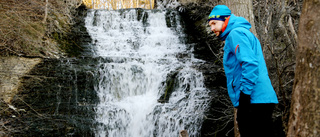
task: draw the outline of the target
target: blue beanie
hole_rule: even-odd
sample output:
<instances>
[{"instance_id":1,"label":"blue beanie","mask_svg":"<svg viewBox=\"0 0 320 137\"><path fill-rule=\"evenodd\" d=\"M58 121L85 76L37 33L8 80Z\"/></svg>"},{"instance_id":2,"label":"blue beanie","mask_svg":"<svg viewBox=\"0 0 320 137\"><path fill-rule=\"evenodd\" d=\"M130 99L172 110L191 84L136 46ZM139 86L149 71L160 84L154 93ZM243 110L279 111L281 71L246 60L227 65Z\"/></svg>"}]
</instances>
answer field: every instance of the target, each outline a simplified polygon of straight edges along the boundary
<instances>
[{"instance_id":1,"label":"blue beanie","mask_svg":"<svg viewBox=\"0 0 320 137\"><path fill-rule=\"evenodd\" d=\"M210 14L208 18L208 21L215 20L219 20L224 21L231 15L231 11L227 6L223 5L218 5L214 7Z\"/></svg>"}]
</instances>

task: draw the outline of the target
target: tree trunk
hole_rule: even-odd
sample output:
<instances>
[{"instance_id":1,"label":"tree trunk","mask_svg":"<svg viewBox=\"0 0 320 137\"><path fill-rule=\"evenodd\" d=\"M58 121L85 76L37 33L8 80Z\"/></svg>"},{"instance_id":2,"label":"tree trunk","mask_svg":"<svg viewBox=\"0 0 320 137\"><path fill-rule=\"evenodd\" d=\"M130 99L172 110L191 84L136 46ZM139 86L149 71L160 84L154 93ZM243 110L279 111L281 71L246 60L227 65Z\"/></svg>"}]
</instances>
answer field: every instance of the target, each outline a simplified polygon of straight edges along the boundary
<instances>
[{"instance_id":1,"label":"tree trunk","mask_svg":"<svg viewBox=\"0 0 320 137\"><path fill-rule=\"evenodd\" d=\"M44 25L46 23L48 12L48 0L46 0L45 9L45 15L43 21Z\"/></svg>"},{"instance_id":2,"label":"tree trunk","mask_svg":"<svg viewBox=\"0 0 320 137\"><path fill-rule=\"evenodd\" d=\"M240 137L240 134L237 121L237 110L238 109L234 108L234 133L235 137Z\"/></svg>"},{"instance_id":3,"label":"tree trunk","mask_svg":"<svg viewBox=\"0 0 320 137\"><path fill-rule=\"evenodd\" d=\"M252 0L223 0L223 2L222 3L229 7L229 8L234 15L243 17L249 21L249 22L252 26L250 31L256 36L257 36L256 30L255 27L254 18L253 9ZM235 137L240 137L239 129L238 128L238 124L236 120L237 114L237 109L234 109L234 129Z\"/></svg>"},{"instance_id":4,"label":"tree trunk","mask_svg":"<svg viewBox=\"0 0 320 137\"><path fill-rule=\"evenodd\" d=\"M253 9L252 0L223 0L223 2L222 3L229 7L233 14L237 15L235 16L239 16L243 17L248 20L251 25L252 25L251 31L254 35L258 36L257 35L255 27L254 18Z\"/></svg>"},{"instance_id":5,"label":"tree trunk","mask_svg":"<svg viewBox=\"0 0 320 137\"><path fill-rule=\"evenodd\" d=\"M298 45L296 60L295 80L293 90L291 109L288 132L287 137L315 137L319 136L320 132L320 104L320 48L320 23L319 25L320 19L320 9L320 0L305 0L303 5L302 12L299 24Z\"/></svg>"}]
</instances>

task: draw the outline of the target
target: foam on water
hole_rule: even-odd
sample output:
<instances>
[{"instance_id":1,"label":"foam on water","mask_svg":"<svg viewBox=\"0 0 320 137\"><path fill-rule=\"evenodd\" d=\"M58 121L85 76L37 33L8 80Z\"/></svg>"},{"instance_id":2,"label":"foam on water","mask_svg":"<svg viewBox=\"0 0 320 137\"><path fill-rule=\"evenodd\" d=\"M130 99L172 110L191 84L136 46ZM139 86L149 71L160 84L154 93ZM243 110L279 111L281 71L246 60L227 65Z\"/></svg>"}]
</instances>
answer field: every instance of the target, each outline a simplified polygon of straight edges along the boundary
<instances>
[{"instance_id":1,"label":"foam on water","mask_svg":"<svg viewBox=\"0 0 320 137\"><path fill-rule=\"evenodd\" d=\"M98 10L89 10L86 20L86 26L89 33L93 40L92 45L92 51L95 57L102 58L96 72L99 76L98 83L95 88L101 102L96 107L96 121L99 123L96 130L96 136L121 137L177 137L179 131L185 129L188 131L190 136L199 136L205 110L208 104L208 98L207 91L204 85L202 73L192 68L192 63L200 61L193 58L192 49L183 43L183 33L179 18L174 11L132 9L128 10L118 10L114 11ZM171 95L169 101L165 103L159 103L158 100L166 91L166 81L172 73L177 73L173 87L174 91Z\"/></svg>"}]
</instances>

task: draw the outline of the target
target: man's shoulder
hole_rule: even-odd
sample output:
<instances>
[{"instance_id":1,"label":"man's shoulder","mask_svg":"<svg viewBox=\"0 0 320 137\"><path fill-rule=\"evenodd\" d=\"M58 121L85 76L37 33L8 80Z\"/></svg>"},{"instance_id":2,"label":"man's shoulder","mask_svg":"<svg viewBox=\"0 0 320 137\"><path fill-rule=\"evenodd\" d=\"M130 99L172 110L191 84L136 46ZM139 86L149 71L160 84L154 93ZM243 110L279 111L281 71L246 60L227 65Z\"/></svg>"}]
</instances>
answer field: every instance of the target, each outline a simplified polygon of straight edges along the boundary
<instances>
[{"instance_id":1,"label":"man's shoulder","mask_svg":"<svg viewBox=\"0 0 320 137\"><path fill-rule=\"evenodd\" d=\"M232 33L251 33L250 30L246 29L248 28L241 27L237 27L233 29L229 32Z\"/></svg>"},{"instance_id":2,"label":"man's shoulder","mask_svg":"<svg viewBox=\"0 0 320 137\"><path fill-rule=\"evenodd\" d=\"M250 36L253 35L251 31L246 28L241 27L237 27L237 28L232 29L229 34L228 37L231 38L248 37L252 37Z\"/></svg>"}]
</instances>

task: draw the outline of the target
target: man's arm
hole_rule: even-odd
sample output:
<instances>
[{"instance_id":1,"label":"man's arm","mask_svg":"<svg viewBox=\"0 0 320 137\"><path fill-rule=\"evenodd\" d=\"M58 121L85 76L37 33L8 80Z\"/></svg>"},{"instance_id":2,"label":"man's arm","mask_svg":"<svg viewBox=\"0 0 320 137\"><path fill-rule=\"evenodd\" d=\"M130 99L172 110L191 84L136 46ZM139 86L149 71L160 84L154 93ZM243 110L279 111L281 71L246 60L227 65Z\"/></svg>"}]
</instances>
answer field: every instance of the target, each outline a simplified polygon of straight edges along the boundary
<instances>
[{"instance_id":1,"label":"man's arm","mask_svg":"<svg viewBox=\"0 0 320 137\"><path fill-rule=\"evenodd\" d=\"M253 88L257 81L259 73L259 66L257 56L253 50L253 45L251 45L250 40L247 35L242 31L245 29L236 29L232 31L231 31L228 38L230 41L231 46L232 44L232 49L234 50L236 57L241 66L242 70L242 76L240 82L240 91L247 95L251 95Z\"/></svg>"}]
</instances>

